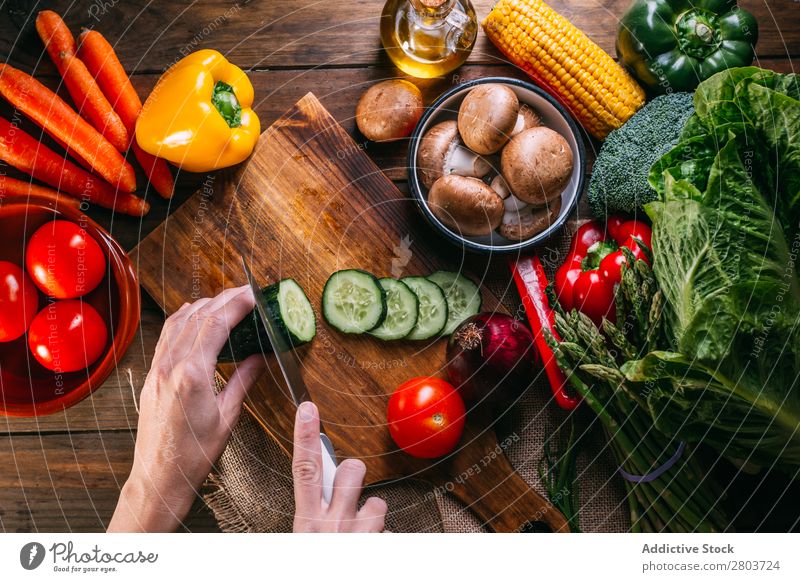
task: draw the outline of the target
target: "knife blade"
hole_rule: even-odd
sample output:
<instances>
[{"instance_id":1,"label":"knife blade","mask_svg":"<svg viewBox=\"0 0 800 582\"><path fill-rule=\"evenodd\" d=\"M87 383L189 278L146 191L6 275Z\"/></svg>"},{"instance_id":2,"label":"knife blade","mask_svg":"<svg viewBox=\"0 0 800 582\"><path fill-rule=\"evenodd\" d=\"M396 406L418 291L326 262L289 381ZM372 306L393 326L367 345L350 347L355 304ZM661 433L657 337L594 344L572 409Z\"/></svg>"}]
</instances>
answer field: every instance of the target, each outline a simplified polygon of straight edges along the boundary
<instances>
[{"instance_id":1,"label":"knife blade","mask_svg":"<svg viewBox=\"0 0 800 582\"><path fill-rule=\"evenodd\" d=\"M266 308L266 302L262 292L243 254L240 253L244 272L255 298L256 312L265 330L273 354L281 371L283 382L297 407L304 401L310 401L310 396L290 343L283 332L279 329L275 320L276 315ZM320 436L322 459L322 494L325 501L330 504L333 488L333 482L337 466L336 456L330 439L324 432L320 432Z\"/></svg>"}]
</instances>

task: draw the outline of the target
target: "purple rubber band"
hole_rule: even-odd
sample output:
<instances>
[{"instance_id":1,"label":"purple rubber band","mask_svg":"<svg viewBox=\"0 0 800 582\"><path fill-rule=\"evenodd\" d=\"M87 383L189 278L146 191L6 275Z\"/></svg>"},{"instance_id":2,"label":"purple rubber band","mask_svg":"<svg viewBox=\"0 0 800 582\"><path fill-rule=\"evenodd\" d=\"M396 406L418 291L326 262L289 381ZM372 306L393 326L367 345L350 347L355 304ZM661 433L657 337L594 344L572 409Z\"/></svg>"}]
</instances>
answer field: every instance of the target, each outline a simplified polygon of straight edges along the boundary
<instances>
[{"instance_id":1,"label":"purple rubber band","mask_svg":"<svg viewBox=\"0 0 800 582\"><path fill-rule=\"evenodd\" d=\"M621 467L618 470L624 479L636 483L647 483L652 481L659 477L668 470L675 465L680 458L685 448L685 442L681 442L672 457L662 465L653 471L645 475L641 476L633 475L627 472Z\"/></svg>"}]
</instances>

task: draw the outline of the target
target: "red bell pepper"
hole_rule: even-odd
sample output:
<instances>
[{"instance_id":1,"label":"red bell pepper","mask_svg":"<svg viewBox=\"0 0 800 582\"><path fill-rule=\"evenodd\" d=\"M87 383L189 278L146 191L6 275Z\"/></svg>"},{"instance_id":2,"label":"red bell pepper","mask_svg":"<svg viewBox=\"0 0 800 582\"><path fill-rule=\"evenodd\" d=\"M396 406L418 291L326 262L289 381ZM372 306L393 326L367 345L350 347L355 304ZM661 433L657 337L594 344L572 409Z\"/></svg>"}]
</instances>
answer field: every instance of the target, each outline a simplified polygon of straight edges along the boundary
<instances>
[{"instance_id":1,"label":"red bell pepper","mask_svg":"<svg viewBox=\"0 0 800 582\"><path fill-rule=\"evenodd\" d=\"M614 285L621 282L621 267L626 261L621 247L627 247L637 259L643 259L649 263L649 259L638 243L636 238L649 249L651 248L651 228L643 222L635 220L626 220L618 216L613 216L608 219L605 230L598 221L590 221L584 224L578 229L569 252L565 261L556 273L555 286L559 301L564 309L568 311L574 308L587 315L599 326L604 318L615 321Z\"/></svg>"},{"instance_id":2,"label":"red bell pepper","mask_svg":"<svg viewBox=\"0 0 800 582\"><path fill-rule=\"evenodd\" d=\"M571 395L566 391L567 379L559 367L554 354L546 339L545 330L549 331L556 340L561 341L554 327L554 314L549 303L546 292L548 282L541 262L536 254L529 257L522 257L510 262L514 278L534 336L535 344L540 356L556 402L563 409L572 411L580 402L580 398Z\"/></svg>"}]
</instances>

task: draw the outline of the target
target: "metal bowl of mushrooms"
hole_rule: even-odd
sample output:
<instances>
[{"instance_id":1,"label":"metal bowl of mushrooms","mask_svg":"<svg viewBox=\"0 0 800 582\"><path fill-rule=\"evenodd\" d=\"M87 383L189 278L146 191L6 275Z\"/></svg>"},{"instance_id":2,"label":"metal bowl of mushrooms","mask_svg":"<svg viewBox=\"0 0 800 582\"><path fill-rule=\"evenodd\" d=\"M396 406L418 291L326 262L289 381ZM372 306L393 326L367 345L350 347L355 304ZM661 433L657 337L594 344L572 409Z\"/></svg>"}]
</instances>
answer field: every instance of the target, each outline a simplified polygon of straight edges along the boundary
<instances>
[{"instance_id":1,"label":"metal bowl of mushrooms","mask_svg":"<svg viewBox=\"0 0 800 582\"><path fill-rule=\"evenodd\" d=\"M544 91L530 83L510 78L482 78L453 88L443 94L422 116L411 137L408 159L410 189L423 215L431 225L453 243L471 251L487 253L510 253L536 246L560 229L576 206L583 187L586 159L581 131L565 109Z\"/></svg>"}]
</instances>

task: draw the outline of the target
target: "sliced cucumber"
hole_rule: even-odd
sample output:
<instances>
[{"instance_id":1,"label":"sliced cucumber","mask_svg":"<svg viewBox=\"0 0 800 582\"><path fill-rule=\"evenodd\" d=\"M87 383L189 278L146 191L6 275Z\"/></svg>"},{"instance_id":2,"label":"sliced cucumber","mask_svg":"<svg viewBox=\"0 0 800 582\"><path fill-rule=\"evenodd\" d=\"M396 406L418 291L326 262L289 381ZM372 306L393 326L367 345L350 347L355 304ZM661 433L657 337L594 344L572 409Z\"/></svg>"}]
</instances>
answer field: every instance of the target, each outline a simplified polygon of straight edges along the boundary
<instances>
[{"instance_id":1,"label":"sliced cucumber","mask_svg":"<svg viewBox=\"0 0 800 582\"><path fill-rule=\"evenodd\" d=\"M265 308L273 314L279 331L293 347L297 347L314 339L316 332L316 323L314 311L302 288L293 280L286 279L262 289L262 294L265 300ZM269 340L260 317L255 309L231 330L228 341L217 358L219 363L226 363L242 361L248 357L269 350Z\"/></svg>"},{"instance_id":2,"label":"sliced cucumber","mask_svg":"<svg viewBox=\"0 0 800 582\"><path fill-rule=\"evenodd\" d=\"M401 280L417 295L419 302L418 316L416 324L406 339L417 340L423 340L439 335L446 326L448 315L447 301L443 291L435 282L423 277L406 277Z\"/></svg>"},{"instance_id":3,"label":"sliced cucumber","mask_svg":"<svg viewBox=\"0 0 800 582\"><path fill-rule=\"evenodd\" d=\"M331 326L344 333L363 333L374 329L382 324L387 312L385 293L375 276L365 271L354 269L338 271L330 276L324 287L322 298L323 317Z\"/></svg>"},{"instance_id":4,"label":"sliced cucumber","mask_svg":"<svg viewBox=\"0 0 800 582\"><path fill-rule=\"evenodd\" d=\"M227 363L243 361L250 356L261 353L265 350L269 351L269 341L260 318L255 309L230 331L228 340L218 356L217 363Z\"/></svg>"},{"instance_id":5,"label":"sliced cucumber","mask_svg":"<svg viewBox=\"0 0 800 582\"><path fill-rule=\"evenodd\" d=\"M405 338L414 328L418 318L419 306L419 301L416 294L403 282L390 278L381 278L379 282L386 294L387 312L386 317L381 325L368 333L383 340L395 340Z\"/></svg>"},{"instance_id":6,"label":"sliced cucumber","mask_svg":"<svg viewBox=\"0 0 800 582\"><path fill-rule=\"evenodd\" d=\"M467 318L479 313L482 303L481 293L478 286L468 278L458 273L443 271L438 271L426 277L441 287L445 294L448 307L448 319L442 335L450 335Z\"/></svg>"},{"instance_id":7,"label":"sliced cucumber","mask_svg":"<svg viewBox=\"0 0 800 582\"><path fill-rule=\"evenodd\" d=\"M302 288L292 279L284 279L278 283L270 286L263 292L267 308L272 314L276 315L275 319L279 324L280 329L292 345L296 347L312 340L316 334L316 323L314 311Z\"/></svg>"}]
</instances>

